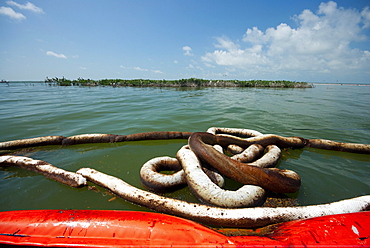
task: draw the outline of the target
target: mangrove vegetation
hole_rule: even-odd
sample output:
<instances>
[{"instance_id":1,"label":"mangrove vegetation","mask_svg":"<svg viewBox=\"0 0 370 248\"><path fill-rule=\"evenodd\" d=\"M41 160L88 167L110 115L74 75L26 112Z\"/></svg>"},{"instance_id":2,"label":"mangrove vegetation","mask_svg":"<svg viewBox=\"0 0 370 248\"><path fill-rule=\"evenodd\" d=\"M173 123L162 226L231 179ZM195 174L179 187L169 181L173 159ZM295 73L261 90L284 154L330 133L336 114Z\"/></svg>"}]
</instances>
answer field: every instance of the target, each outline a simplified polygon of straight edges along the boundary
<instances>
[{"instance_id":1,"label":"mangrove vegetation","mask_svg":"<svg viewBox=\"0 0 370 248\"><path fill-rule=\"evenodd\" d=\"M258 87L281 88L311 88L314 86L310 83L304 82L300 82L281 80L245 80L247 81L239 80L215 80L191 78L187 79L171 80L134 79L103 79L99 80L87 79L79 78L74 80L70 80L63 77L61 78L47 78L45 79L45 83L54 84L60 86L104 86L123 87L127 86L134 87Z\"/></svg>"}]
</instances>

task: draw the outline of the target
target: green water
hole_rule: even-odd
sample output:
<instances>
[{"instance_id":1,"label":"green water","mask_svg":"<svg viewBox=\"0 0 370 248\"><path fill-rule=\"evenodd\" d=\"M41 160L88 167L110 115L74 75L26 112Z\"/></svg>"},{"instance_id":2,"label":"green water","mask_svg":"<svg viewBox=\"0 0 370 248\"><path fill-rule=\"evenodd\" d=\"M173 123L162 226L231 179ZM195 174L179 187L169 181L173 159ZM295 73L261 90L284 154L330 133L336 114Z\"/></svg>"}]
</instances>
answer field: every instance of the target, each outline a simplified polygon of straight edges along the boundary
<instances>
[{"instance_id":1,"label":"green water","mask_svg":"<svg viewBox=\"0 0 370 248\"><path fill-rule=\"evenodd\" d=\"M0 84L0 141L4 141L50 135L59 135L68 136L89 133L129 134L152 131L204 131L213 126L255 129L263 133L271 133L286 136L300 136L306 138L320 138L338 141L370 144L370 86L330 85L318 85L314 88L308 89L207 88L201 89L152 88L72 87L54 87L43 84L21 83ZM278 166L296 171L302 177L302 185L300 191L294 195L302 205L324 203L363 195L370 194L370 172L369 168L370 156L305 148L301 150L285 150ZM51 146L17 151L13 153L39 159L73 172L82 167L90 167L120 178L140 188L139 171L142 164L154 157L167 155L174 157L178 149L185 144L185 140L146 141L112 144L90 144L65 147ZM103 189L89 190L85 187L77 189L60 184L35 173L17 168L0 167L0 211L27 209L108 209L147 210L110 195ZM166 195L189 201L197 201L186 188ZM229 181L227 187L238 186Z\"/></svg>"}]
</instances>

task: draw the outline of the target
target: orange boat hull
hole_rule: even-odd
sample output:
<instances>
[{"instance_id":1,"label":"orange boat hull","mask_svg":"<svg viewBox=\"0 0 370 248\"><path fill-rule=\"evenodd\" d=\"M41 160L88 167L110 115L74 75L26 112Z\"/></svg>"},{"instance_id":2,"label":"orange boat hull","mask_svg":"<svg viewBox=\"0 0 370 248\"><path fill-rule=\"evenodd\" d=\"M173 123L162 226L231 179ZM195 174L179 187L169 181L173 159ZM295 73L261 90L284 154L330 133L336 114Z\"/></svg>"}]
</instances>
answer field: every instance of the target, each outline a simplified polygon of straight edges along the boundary
<instances>
[{"instance_id":1,"label":"orange boat hull","mask_svg":"<svg viewBox=\"0 0 370 248\"><path fill-rule=\"evenodd\" d=\"M136 247L144 246L161 247L254 247L268 246L281 247L300 247L335 246L370 247L370 212L364 212L326 216L303 220L292 221L277 225L272 232L261 236L227 236L192 221L164 214L145 212L101 210L27 210L25 211L18 211L0 212L0 244L15 245L27 245L45 247Z\"/></svg>"}]
</instances>

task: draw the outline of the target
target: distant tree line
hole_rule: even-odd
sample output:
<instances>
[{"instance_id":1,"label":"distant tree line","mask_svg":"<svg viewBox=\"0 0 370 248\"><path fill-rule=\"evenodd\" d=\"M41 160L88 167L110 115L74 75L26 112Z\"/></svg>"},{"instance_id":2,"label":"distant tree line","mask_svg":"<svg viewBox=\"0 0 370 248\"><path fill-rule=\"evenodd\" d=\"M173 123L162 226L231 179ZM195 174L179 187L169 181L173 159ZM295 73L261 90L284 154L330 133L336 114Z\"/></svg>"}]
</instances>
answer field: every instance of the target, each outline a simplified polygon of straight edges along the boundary
<instances>
[{"instance_id":1,"label":"distant tree line","mask_svg":"<svg viewBox=\"0 0 370 248\"><path fill-rule=\"evenodd\" d=\"M127 86L136 87L260 87L283 88L311 88L314 86L312 84L305 82L300 82L281 80L249 80L245 81L237 80L212 80L192 78L187 79L171 80L134 79L105 79L97 80L78 78L74 80L69 80L64 77L60 78L57 77L51 78L46 77L45 82L46 83L54 84L60 86L104 86L123 87Z\"/></svg>"}]
</instances>

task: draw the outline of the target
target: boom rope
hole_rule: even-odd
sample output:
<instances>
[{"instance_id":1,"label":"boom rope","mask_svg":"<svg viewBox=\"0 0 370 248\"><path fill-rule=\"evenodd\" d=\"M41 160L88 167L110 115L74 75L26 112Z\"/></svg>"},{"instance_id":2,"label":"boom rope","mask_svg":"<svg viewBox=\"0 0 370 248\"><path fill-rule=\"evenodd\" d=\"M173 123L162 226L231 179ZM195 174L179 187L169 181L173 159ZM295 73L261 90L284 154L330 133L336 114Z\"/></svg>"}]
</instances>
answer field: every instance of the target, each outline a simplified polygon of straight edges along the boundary
<instances>
[{"instance_id":1,"label":"boom rope","mask_svg":"<svg viewBox=\"0 0 370 248\"><path fill-rule=\"evenodd\" d=\"M277 164L281 154L280 148L288 147L295 148L312 147L322 149L370 154L370 145L362 144L334 142L329 140L315 139L306 139L299 137L286 137L270 134L266 135L250 129L220 128L213 127L202 133L180 132L151 132L126 135L102 134L85 134L68 137L60 136L48 136L4 142L0 142L0 150L11 150L38 146L55 145L68 145L92 143L110 143L145 140L180 139L189 139L189 145L185 146L178 151L177 158L164 157L154 158L145 163L140 172L140 178L144 186L152 191L163 192L183 187L187 184L197 198L206 205L190 203L161 196L138 189L117 178L110 176L89 168L80 169L75 173L60 169L44 161L18 156L0 156L0 166L16 166L38 172L53 180L75 187L85 186L87 180L106 188L124 199L157 211L176 215L207 224L235 227L256 227L290 220L321 216L329 214L353 212L370 209L370 196L364 196L329 204L301 207L275 208L246 208L244 207L261 205L265 199L265 189L277 192L294 192L298 190L300 185L300 176L293 171L271 168ZM221 174L246 185L235 191L222 190L223 180ZM172 170L176 172L171 175L163 175L160 170ZM230 157L222 153L224 149L234 155Z\"/></svg>"}]
</instances>

